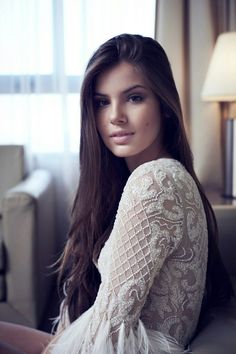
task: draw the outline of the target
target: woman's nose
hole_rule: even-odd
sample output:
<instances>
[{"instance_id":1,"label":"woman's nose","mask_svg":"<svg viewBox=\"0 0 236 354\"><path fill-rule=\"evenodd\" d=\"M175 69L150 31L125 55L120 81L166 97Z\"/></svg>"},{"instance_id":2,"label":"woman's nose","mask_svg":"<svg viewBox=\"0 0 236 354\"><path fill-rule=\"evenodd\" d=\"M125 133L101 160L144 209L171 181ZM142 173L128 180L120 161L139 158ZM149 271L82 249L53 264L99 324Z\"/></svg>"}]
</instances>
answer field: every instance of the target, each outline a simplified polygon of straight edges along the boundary
<instances>
[{"instance_id":1,"label":"woman's nose","mask_svg":"<svg viewBox=\"0 0 236 354\"><path fill-rule=\"evenodd\" d=\"M127 116L125 110L123 106L117 103L115 103L111 105L110 118L110 123L115 125L118 124L125 124L127 121Z\"/></svg>"}]
</instances>

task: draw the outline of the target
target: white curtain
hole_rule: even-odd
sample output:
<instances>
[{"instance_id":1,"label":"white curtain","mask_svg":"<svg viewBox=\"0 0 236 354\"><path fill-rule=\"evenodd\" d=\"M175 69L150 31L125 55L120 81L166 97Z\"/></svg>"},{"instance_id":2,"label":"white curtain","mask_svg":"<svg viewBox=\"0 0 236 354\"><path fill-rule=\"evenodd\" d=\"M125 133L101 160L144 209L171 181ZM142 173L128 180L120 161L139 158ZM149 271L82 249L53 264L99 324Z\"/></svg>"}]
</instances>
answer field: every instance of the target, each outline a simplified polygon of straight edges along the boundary
<instances>
[{"instance_id":1,"label":"white curtain","mask_svg":"<svg viewBox=\"0 0 236 354\"><path fill-rule=\"evenodd\" d=\"M79 100L79 90L85 65L92 52L103 42L113 36L123 32L136 33L154 37L155 27L155 0L80 0L0 0L0 144L23 144L26 150L28 169L43 168L50 170L54 177L56 190L57 220L59 243L64 241L68 225L68 217L72 198L78 182L79 174L78 158L80 127Z\"/></svg>"}]
</instances>

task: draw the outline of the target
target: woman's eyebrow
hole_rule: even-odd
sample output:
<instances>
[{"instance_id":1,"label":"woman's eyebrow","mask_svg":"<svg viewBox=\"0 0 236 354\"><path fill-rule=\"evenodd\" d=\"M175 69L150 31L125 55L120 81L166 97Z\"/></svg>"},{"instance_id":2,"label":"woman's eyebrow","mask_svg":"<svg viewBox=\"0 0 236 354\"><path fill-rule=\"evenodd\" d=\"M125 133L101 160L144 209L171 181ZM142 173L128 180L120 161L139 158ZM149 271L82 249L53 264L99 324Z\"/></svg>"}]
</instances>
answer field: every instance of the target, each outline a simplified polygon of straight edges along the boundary
<instances>
[{"instance_id":1,"label":"woman's eyebrow","mask_svg":"<svg viewBox=\"0 0 236 354\"><path fill-rule=\"evenodd\" d=\"M146 89L148 88L140 84L135 84L137 85L132 85L132 86L123 91L123 93L127 93L133 90L141 88L142 89L148 90Z\"/></svg>"},{"instance_id":2,"label":"woman's eyebrow","mask_svg":"<svg viewBox=\"0 0 236 354\"><path fill-rule=\"evenodd\" d=\"M108 95L102 93L96 92L94 92L94 96L98 96L107 97Z\"/></svg>"},{"instance_id":3,"label":"woman's eyebrow","mask_svg":"<svg viewBox=\"0 0 236 354\"><path fill-rule=\"evenodd\" d=\"M134 85L133 85L130 87L126 89L121 93L126 94L133 90L141 88L142 89L148 90L146 89L148 88L140 84L136 84ZM106 97L109 95L105 94L98 92L94 92L94 96L99 96Z\"/></svg>"}]
</instances>

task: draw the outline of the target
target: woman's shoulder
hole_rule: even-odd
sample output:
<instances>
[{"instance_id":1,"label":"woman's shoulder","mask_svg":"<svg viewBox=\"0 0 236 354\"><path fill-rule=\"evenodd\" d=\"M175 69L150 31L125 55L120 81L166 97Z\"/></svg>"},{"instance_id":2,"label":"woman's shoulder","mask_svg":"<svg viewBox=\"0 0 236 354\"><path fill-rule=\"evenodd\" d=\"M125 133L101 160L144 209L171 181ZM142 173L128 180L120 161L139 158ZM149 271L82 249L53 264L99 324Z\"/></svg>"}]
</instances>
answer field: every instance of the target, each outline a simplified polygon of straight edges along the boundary
<instances>
[{"instance_id":1,"label":"woman's shoulder","mask_svg":"<svg viewBox=\"0 0 236 354\"><path fill-rule=\"evenodd\" d=\"M144 163L136 168L132 173L130 176L130 181L134 180L141 179L146 176L153 176L153 178L162 180L163 175L164 176L169 177L172 179L180 178L184 178L188 173L182 164L178 161L174 159L170 158L159 158L161 159L154 160Z\"/></svg>"},{"instance_id":2,"label":"woman's shoulder","mask_svg":"<svg viewBox=\"0 0 236 354\"><path fill-rule=\"evenodd\" d=\"M159 194L159 192L163 192L165 194L172 195L173 193L176 195L178 194L180 198L186 199L187 198L193 201L200 203L200 197L197 186L195 182L192 177L185 168L180 162L174 159L168 158L162 158L147 162L139 166L133 171L128 180L125 189L131 190L132 194L143 195L149 195L148 191L152 190L153 193Z\"/></svg>"}]
</instances>

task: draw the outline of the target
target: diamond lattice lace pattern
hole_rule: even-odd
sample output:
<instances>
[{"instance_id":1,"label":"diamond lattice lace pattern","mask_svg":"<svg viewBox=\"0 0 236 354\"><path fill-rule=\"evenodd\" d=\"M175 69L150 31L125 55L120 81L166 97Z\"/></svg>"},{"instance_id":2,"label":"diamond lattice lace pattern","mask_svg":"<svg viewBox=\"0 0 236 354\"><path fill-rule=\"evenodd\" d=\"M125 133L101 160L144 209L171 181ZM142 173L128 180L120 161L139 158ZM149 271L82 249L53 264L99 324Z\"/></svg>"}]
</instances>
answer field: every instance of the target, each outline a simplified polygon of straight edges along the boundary
<instances>
[{"instance_id":1,"label":"diamond lattice lace pattern","mask_svg":"<svg viewBox=\"0 0 236 354\"><path fill-rule=\"evenodd\" d=\"M96 341L96 336L101 335L101 328L105 323L109 323L108 335L115 348L117 344L121 324L125 329L124 333L127 338L130 330L135 331L140 319L147 330L156 330L171 338L184 347L191 339L197 324L204 290L207 260L207 229L204 209L195 182L180 163L172 159L160 159L140 165L131 175L123 191L112 232L101 252L98 262L98 268L101 274L102 281L94 304L90 310L92 314L86 337L83 344L89 350Z\"/></svg>"}]
</instances>

